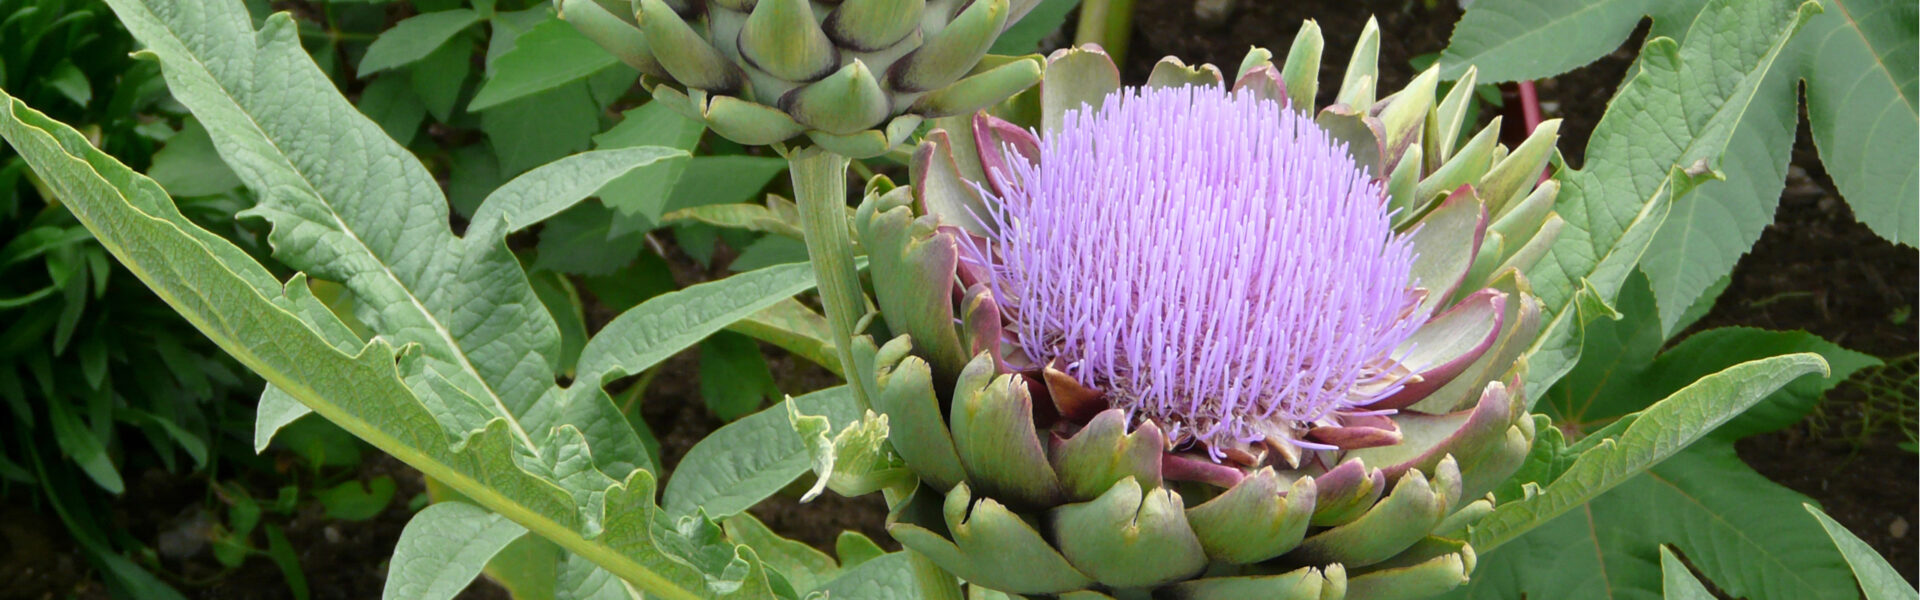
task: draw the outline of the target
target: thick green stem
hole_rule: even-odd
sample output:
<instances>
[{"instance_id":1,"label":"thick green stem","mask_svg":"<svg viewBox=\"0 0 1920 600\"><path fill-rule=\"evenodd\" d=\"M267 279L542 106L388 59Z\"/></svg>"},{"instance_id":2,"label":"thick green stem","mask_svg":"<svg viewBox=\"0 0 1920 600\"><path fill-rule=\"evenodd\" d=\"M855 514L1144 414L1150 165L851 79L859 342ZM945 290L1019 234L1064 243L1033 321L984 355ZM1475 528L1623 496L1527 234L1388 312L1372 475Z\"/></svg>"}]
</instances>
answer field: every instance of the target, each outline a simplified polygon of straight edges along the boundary
<instances>
[{"instance_id":1,"label":"thick green stem","mask_svg":"<svg viewBox=\"0 0 1920 600\"><path fill-rule=\"evenodd\" d=\"M806 148L791 153L790 169L807 250L815 273L825 315L831 328L836 353L858 401L863 410L871 405L863 377L854 365L851 342L858 321L863 317L868 305L854 263L846 216L846 178L850 160L846 157L817 148Z\"/></svg>"}]
</instances>

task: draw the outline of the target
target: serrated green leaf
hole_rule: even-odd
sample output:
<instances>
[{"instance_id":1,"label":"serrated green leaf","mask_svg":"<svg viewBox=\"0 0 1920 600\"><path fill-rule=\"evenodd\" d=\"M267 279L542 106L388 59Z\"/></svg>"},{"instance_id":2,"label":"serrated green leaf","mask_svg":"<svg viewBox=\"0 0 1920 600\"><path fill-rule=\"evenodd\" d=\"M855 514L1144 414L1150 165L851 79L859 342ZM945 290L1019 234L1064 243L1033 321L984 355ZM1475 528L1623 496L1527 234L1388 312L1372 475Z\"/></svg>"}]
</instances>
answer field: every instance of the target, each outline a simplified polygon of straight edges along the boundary
<instances>
[{"instance_id":1,"label":"serrated green leaf","mask_svg":"<svg viewBox=\"0 0 1920 600\"><path fill-rule=\"evenodd\" d=\"M1582 454L1566 472L1536 496L1502 505L1474 528L1470 539L1475 548L1487 551L1582 504L1655 465L1799 376L1816 372L1827 375L1827 364L1817 354L1801 353L1746 362L1701 378L1648 408L1614 440L1604 442Z\"/></svg>"},{"instance_id":2,"label":"serrated green leaf","mask_svg":"<svg viewBox=\"0 0 1920 600\"><path fill-rule=\"evenodd\" d=\"M699 510L718 518L738 514L788 485L812 467L802 441L791 426L783 403L735 421L713 432L689 450L674 471L663 492L662 505L669 513L684 514ZM849 387L839 386L795 398L792 404L807 414L826 416L833 423L851 423L858 419L859 412Z\"/></svg>"},{"instance_id":3,"label":"serrated green leaf","mask_svg":"<svg viewBox=\"0 0 1920 600\"><path fill-rule=\"evenodd\" d=\"M620 64L617 58L587 38L571 25L555 17L550 17L515 38L511 49L495 58L490 58L488 77L467 108L471 111L481 111L516 100L550 91L583 79L603 69Z\"/></svg>"},{"instance_id":4,"label":"serrated green leaf","mask_svg":"<svg viewBox=\"0 0 1920 600\"><path fill-rule=\"evenodd\" d=\"M1803 504L1804 509L1813 516L1845 558L1867 600L1894 600L1898 598L1914 598L1917 591L1882 557L1863 541L1811 504Z\"/></svg>"},{"instance_id":5,"label":"serrated green leaf","mask_svg":"<svg viewBox=\"0 0 1920 600\"><path fill-rule=\"evenodd\" d=\"M498 552L512 542L526 535L526 529L500 515L464 502L451 501L433 504L413 516L407 523L395 547L384 587L383 599L447 600L464 590Z\"/></svg>"},{"instance_id":6,"label":"serrated green leaf","mask_svg":"<svg viewBox=\"0 0 1920 600\"><path fill-rule=\"evenodd\" d=\"M1920 164L1915 155L1920 145L1920 100L1916 93L1916 40L1920 9L1907 0L1827 0L1828 12L1810 21L1802 35L1807 54L1804 71L1809 125L1824 166L1859 221L1887 240L1912 246L1920 239Z\"/></svg>"},{"instance_id":7,"label":"serrated green leaf","mask_svg":"<svg viewBox=\"0 0 1920 600\"><path fill-rule=\"evenodd\" d=\"M425 58L445 44L449 39L480 21L481 17L477 12L467 9L455 9L445 11L424 13L403 20L383 32L369 45L358 66L358 76L365 78L377 72L411 64Z\"/></svg>"},{"instance_id":8,"label":"serrated green leaf","mask_svg":"<svg viewBox=\"0 0 1920 600\"><path fill-rule=\"evenodd\" d=\"M1570 367L1564 354L1537 351L1561 345L1574 336L1572 303L1583 280L1605 299L1614 295L1663 223L1672 205L1708 177L1741 122L1749 115L1754 98L1790 37L1819 7L1811 1L1791 10L1770 5L1762 11L1732 0L1712 0L1692 24L1684 44L1658 37L1646 43L1631 77L1622 86L1595 130L1587 149L1585 169L1561 171L1558 178L1564 183L1555 210L1566 222L1553 246L1529 274L1549 322L1534 347L1527 385L1535 390L1547 387ZM1750 63L1723 57L1755 57Z\"/></svg>"}]
</instances>

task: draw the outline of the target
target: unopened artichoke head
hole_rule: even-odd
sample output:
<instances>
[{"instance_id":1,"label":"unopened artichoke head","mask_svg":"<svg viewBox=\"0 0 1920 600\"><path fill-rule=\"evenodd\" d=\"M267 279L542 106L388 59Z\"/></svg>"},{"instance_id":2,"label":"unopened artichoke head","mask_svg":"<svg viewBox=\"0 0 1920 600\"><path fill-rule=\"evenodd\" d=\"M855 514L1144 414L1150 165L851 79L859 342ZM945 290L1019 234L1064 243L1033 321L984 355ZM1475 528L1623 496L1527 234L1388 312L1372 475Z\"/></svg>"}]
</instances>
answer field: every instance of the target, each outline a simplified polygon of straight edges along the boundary
<instances>
[{"instance_id":1,"label":"unopened artichoke head","mask_svg":"<svg viewBox=\"0 0 1920 600\"><path fill-rule=\"evenodd\" d=\"M1454 142L1465 90L1436 100L1434 71L1382 100L1372 98L1371 26L1335 105L1311 110L1321 40L1310 22L1282 67L1257 48L1230 85L1216 68L1163 60L1144 88L1122 88L1114 65L1096 48L1065 49L1049 58L1037 113L1013 106L944 121L916 151L910 188L875 179L855 220L869 253L877 302L891 342L855 341L876 409L890 417L892 444L925 485L891 515L888 530L901 542L971 583L1012 593L1215 598L1419 598L1457 588L1474 569L1465 527L1492 509L1490 492L1518 468L1536 433L1520 383L1541 310L1523 275L1561 226L1551 207L1556 184L1538 182L1554 137L1553 124L1512 151L1494 142L1497 123L1461 145Z\"/></svg>"},{"instance_id":2,"label":"unopened artichoke head","mask_svg":"<svg viewBox=\"0 0 1920 600\"><path fill-rule=\"evenodd\" d=\"M1039 0L631 0L561 0L561 16L642 74L656 101L665 102L729 139L752 146L780 143L802 135L826 149L856 158L875 156L904 141L928 118L972 113L1031 86L1040 76L1040 58L987 56L988 51L1003 30L1024 15Z\"/></svg>"}]
</instances>

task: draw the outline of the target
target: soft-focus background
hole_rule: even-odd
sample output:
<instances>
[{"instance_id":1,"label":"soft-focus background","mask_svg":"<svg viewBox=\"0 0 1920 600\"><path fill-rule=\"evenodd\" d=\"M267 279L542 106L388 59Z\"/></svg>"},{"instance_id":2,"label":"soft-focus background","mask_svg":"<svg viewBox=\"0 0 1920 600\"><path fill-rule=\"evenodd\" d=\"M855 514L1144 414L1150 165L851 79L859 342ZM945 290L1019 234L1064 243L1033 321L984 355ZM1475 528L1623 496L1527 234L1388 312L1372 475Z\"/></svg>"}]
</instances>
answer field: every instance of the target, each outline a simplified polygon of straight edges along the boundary
<instances>
[{"instance_id":1,"label":"soft-focus background","mask_svg":"<svg viewBox=\"0 0 1920 600\"><path fill-rule=\"evenodd\" d=\"M0 148L0 446L0 598L365 598L379 595L392 547L408 517L427 502L420 475L315 417L296 422L261 454L253 447L253 408L263 384L207 342L109 257L6 149ZM257 18L275 10L295 13L308 49L349 98L424 161L446 187L459 221L487 191L526 169L579 150L647 144L677 145L697 151L678 173L648 173L664 186L617 182L586 203L511 241L549 303L575 306L569 344L655 293L771 264L805 259L799 242L671 220L672 209L786 193L783 160L709 136L686 135L642 112L634 76L534 0L499 0L488 10L439 18L445 42L418 48L392 41L371 52L383 33L416 15L471 10L465 0L249 0ZM1869 358L1796 425L1737 441L1737 460L1717 462L1712 473L1766 498L1811 497L1914 581L1916 565L1915 350L1919 254L1884 240L1855 220L1820 163L1803 118L1775 219L1688 331L1640 341L1649 355L1698 331L1733 325L1807 332ZM271 264L260 224L236 216L253 202L219 160L203 130L168 95L155 65L132 58L133 43L105 6L94 0L0 0L0 88L88 134L100 147L164 184L188 215ZM1443 49L1461 13L1451 2L1242 1L1227 19L1202 18L1190 0L1139 1L1123 68L1128 83L1140 83L1160 55L1232 67L1252 44L1284 50L1304 19L1317 19L1328 40L1323 79L1336 79L1369 14L1381 20L1381 89L1398 89ZM740 334L723 333L615 389L624 409L656 440L667 472L706 433L777 398L834 384L833 374ZM1561 149L1573 166L1647 32L1645 24L1616 51L1590 66L1535 83L1543 116L1563 119ZM829 495L813 503L769 502L753 512L783 534L826 548L841 529L856 528L885 543L879 499L847 500ZM1595 500L1692 510L1762 536L1766 523L1740 506L1663 507L1658 468L1646 482ZM1021 38L1044 52L1072 41L1072 0L1048 0L1046 26ZM1504 112L1512 141L1524 135L1516 86L1481 89L1480 122ZM1584 419L1578 403L1542 402L1576 436L1606 423ZM1586 533L1602 552L1625 551L1634 540L1599 524ZM1618 302L1623 314L1652 308L1643 282ZM504 592L482 580L464 597L503 598ZM554 82L555 64L579 69L581 76Z\"/></svg>"}]
</instances>

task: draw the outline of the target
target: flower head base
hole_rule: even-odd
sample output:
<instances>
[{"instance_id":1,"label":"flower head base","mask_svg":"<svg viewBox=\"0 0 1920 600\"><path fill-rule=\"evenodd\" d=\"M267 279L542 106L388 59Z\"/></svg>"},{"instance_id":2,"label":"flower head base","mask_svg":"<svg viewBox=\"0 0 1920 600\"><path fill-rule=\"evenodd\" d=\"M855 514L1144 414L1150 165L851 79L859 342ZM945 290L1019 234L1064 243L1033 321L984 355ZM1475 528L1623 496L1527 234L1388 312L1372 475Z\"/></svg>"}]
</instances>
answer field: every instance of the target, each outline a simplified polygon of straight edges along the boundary
<instances>
[{"instance_id":1,"label":"flower head base","mask_svg":"<svg viewBox=\"0 0 1920 600\"><path fill-rule=\"evenodd\" d=\"M1215 447L1281 439L1294 443L1291 423L1320 421L1334 412L1364 407L1398 388L1382 381L1400 347L1423 322L1413 314L1421 299L1408 280L1414 254L1407 237L1395 234L1382 190L1320 126L1266 98L1217 86L1122 88L1106 98L1099 110L1068 112L1063 127L1042 139L1038 164L1008 160L1010 174L990 173L1001 193L989 201L997 237L992 242L994 285L1019 343L1035 364L1056 364L1089 387L1105 390L1112 405L1161 424L1175 441L1187 436Z\"/></svg>"}]
</instances>

